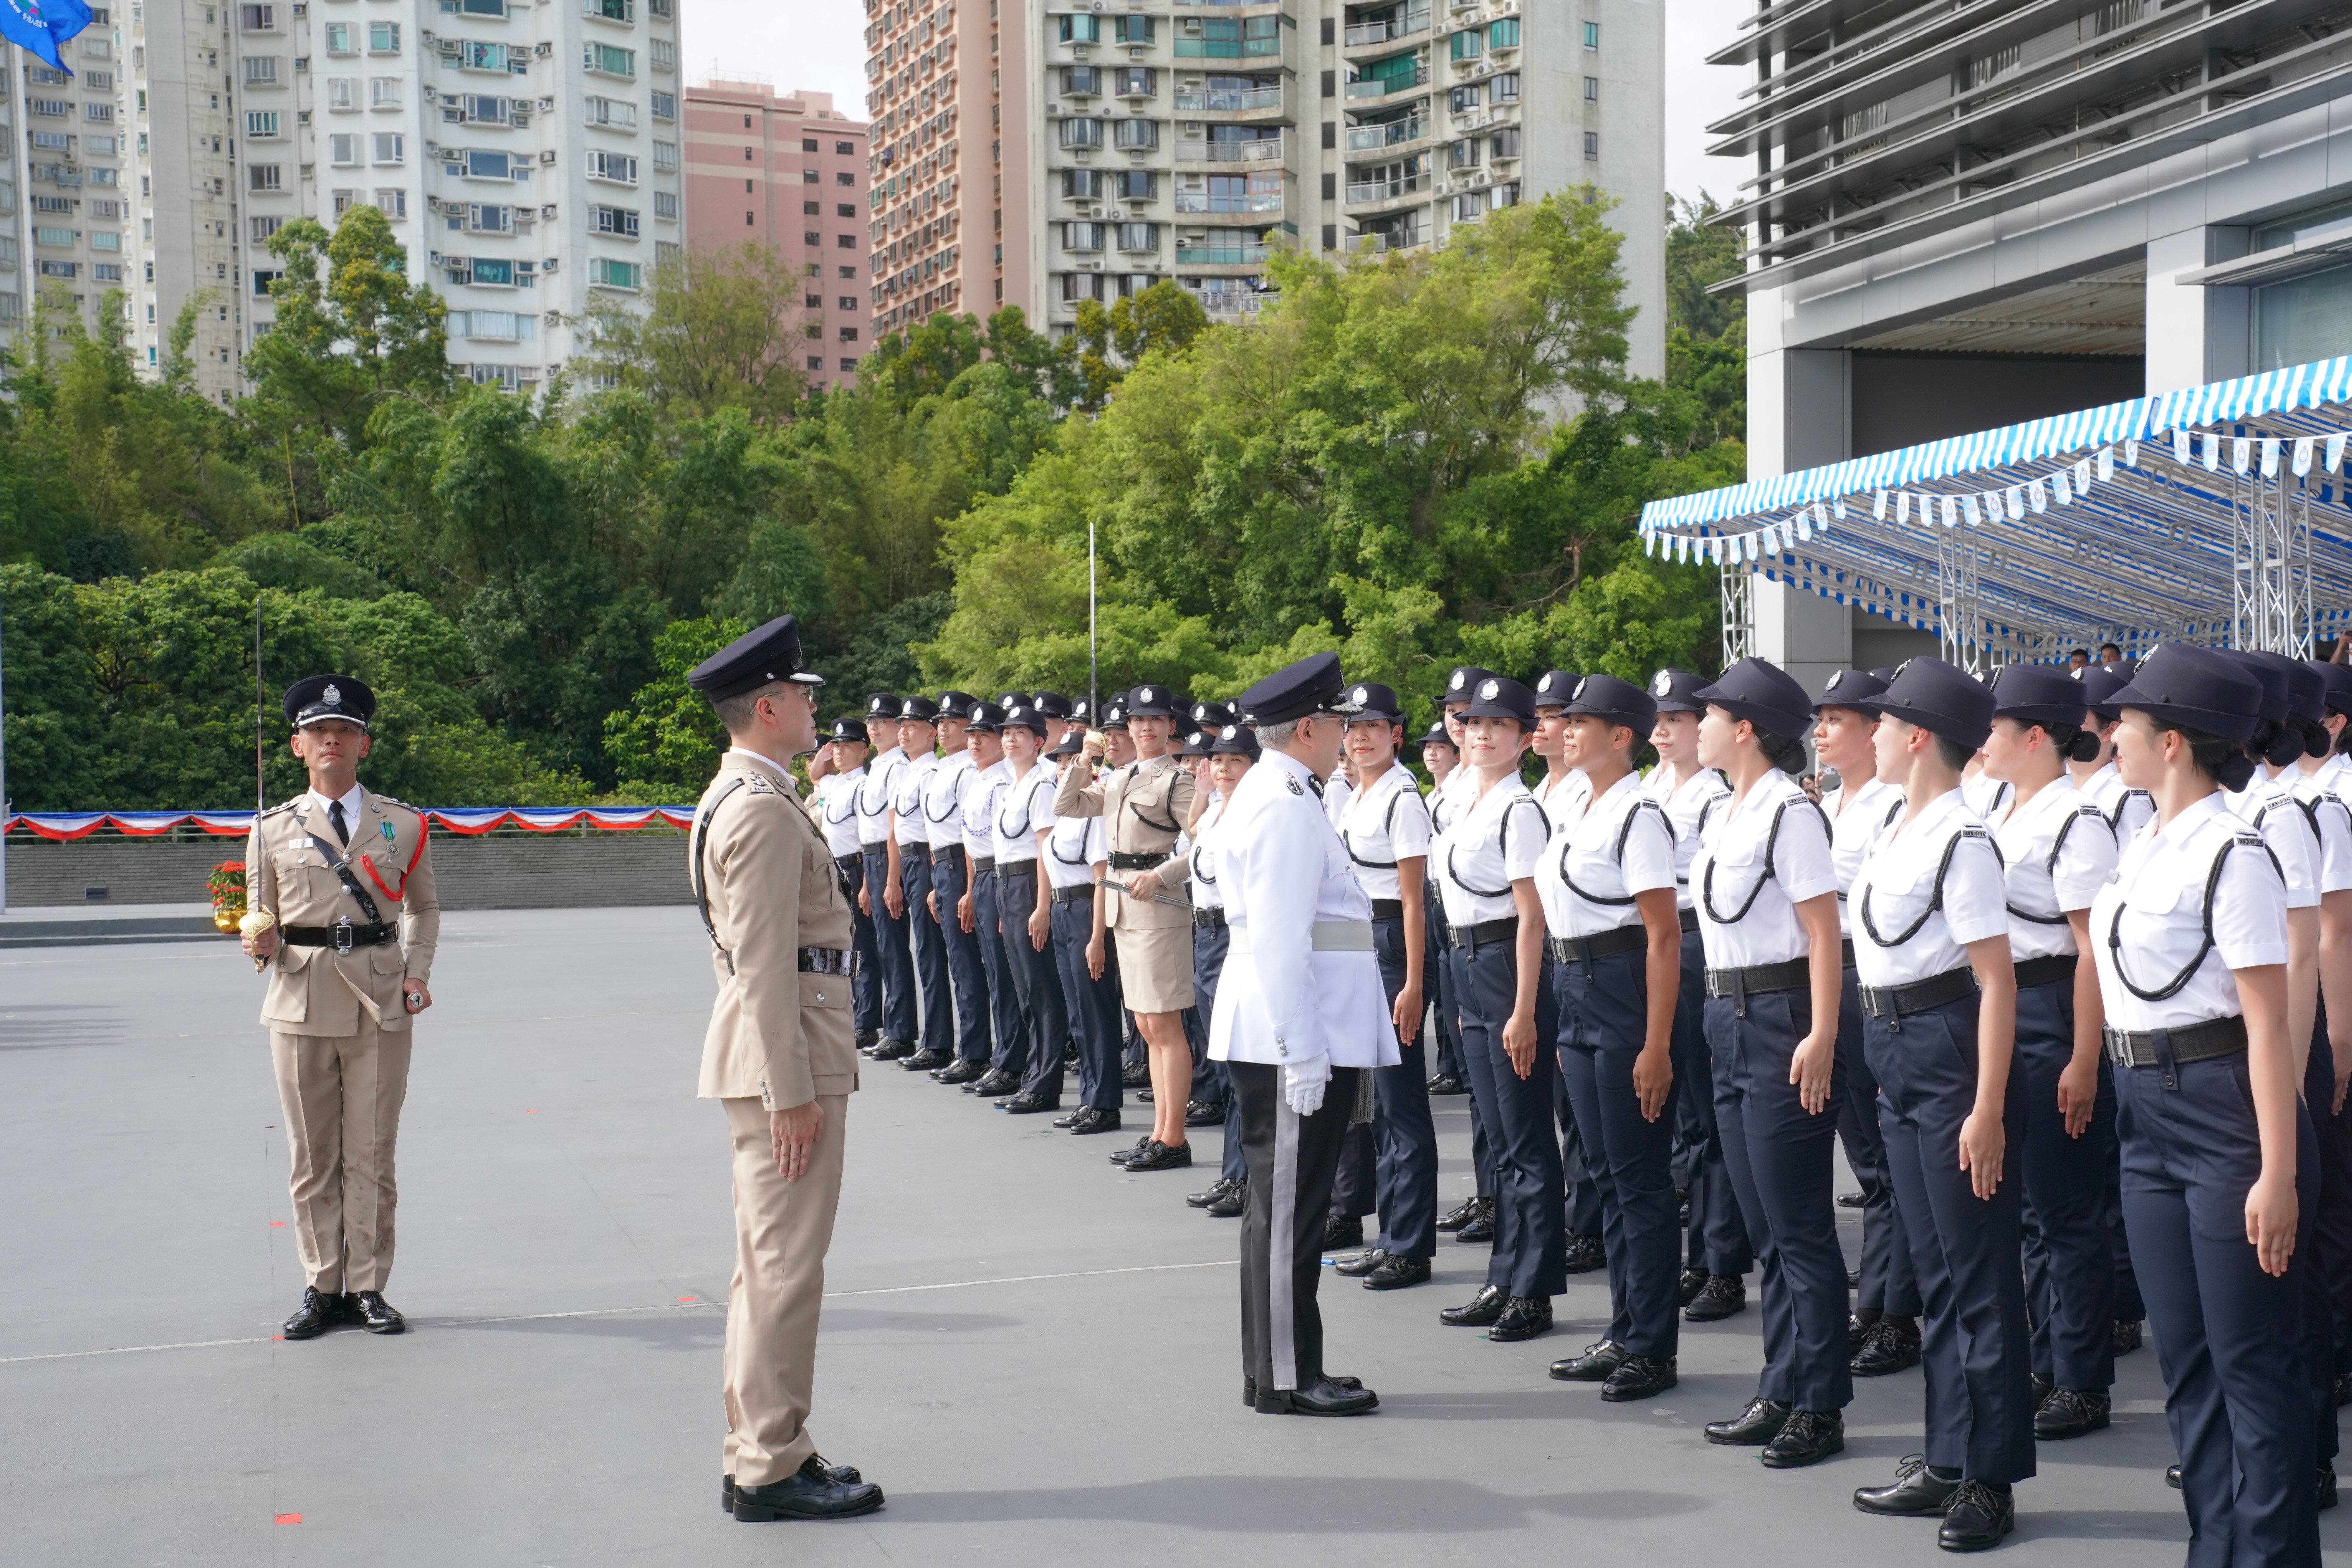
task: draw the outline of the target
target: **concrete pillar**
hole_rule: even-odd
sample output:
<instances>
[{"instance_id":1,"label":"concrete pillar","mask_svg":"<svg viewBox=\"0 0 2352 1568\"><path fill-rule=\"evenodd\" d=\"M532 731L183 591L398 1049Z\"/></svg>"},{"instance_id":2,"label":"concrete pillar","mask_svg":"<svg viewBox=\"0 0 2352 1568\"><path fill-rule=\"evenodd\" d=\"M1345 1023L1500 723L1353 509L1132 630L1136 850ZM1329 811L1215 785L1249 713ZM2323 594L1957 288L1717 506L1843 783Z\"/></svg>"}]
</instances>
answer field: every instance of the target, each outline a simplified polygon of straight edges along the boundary
<instances>
[{"instance_id":1,"label":"concrete pillar","mask_svg":"<svg viewBox=\"0 0 2352 1568\"><path fill-rule=\"evenodd\" d=\"M1851 357L1844 350L1791 349L1781 346L1782 302L1779 290L1759 290L1749 297L1748 420L1748 479L1757 479L1843 460L1851 453ZM1757 651L1814 691L1832 671L1850 666L1851 618L1846 607L1806 590L1759 579L1755 591Z\"/></svg>"},{"instance_id":2,"label":"concrete pillar","mask_svg":"<svg viewBox=\"0 0 2352 1568\"><path fill-rule=\"evenodd\" d=\"M2250 374L2252 368L2252 291L2244 288L2183 286L2175 281L2179 274L2247 255L2250 233L2244 226L2200 226L2151 240L2147 246L2146 327L2146 389L2147 395Z\"/></svg>"}]
</instances>

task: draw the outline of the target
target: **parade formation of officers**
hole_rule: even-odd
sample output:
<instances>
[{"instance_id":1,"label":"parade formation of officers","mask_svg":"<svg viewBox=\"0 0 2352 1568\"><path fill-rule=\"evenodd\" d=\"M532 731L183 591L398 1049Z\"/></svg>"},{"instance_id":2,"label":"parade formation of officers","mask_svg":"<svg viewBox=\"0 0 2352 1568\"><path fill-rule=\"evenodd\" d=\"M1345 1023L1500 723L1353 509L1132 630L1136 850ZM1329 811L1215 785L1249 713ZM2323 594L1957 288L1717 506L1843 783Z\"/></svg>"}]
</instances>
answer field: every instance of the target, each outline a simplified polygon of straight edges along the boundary
<instances>
[{"instance_id":1,"label":"parade formation of officers","mask_svg":"<svg viewBox=\"0 0 2352 1568\"><path fill-rule=\"evenodd\" d=\"M1484 1286L1438 1317L1505 1344L1546 1333L1569 1274L1606 1269L1610 1318L1602 1339L1549 1369L1611 1401L1648 1401L1676 1384L1679 1329L1742 1312L1756 1272L1765 1363L1748 1405L1705 1432L1783 1469L1839 1454L1854 1377L1924 1369L1924 1448L1853 1500L1864 1512L1937 1518L1946 1550L1997 1547L2042 1442L2106 1428L2115 1362L2154 1327L2196 1564L2317 1563L2316 1511L2336 1503L2336 1411L2352 1394L2352 667L2167 644L2138 662L2007 667L1984 680L1936 658L1832 674L1817 694L1755 658L1715 676L1449 673L1436 725L1410 742L1399 694L1315 655L1219 705L1144 683L1091 710L1050 692L872 698L820 737L793 618L782 616L691 672L732 742L696 815L690 866L719 989L698 1090L728 1110L740 1245L727 1324L722 1502L737 1520L836 1516L880 1507L881 1489L819 1458L806 1429L823 1277L861 1055L1081 1135L1121 1131L1128 1089L1150 1107L1150 1129L1110 1159L1131 1173L1191 1167L1192 1131L1223 1125L1220 1175L1190 1203L1241 1223L1244 1403L1259 1412L1348 1416L1377 1407L1372 1389L1328 1367L1317 1296L1326 1254L1374 1291L1427 1283L1440 1232L1491 1247ZM313 789L256 824L248 875L286 910L266 1015L284 1083L308 1293L288 1337L346 1317L390 1331L391 1134L433 936L430 869L414 815L352 784L371 700L349 680L287 699ZM1432 1096L1469 1095L1474 1194L1440 1215ZM402 914L343 910L354 861ZM1835 1209L1862 1208L1861 1269L1848 1275ZM1835 788L1809 791L1807 739ZM1835 1145L1863 1191L1835 1193Z\"/></svg>"}]
</instances>

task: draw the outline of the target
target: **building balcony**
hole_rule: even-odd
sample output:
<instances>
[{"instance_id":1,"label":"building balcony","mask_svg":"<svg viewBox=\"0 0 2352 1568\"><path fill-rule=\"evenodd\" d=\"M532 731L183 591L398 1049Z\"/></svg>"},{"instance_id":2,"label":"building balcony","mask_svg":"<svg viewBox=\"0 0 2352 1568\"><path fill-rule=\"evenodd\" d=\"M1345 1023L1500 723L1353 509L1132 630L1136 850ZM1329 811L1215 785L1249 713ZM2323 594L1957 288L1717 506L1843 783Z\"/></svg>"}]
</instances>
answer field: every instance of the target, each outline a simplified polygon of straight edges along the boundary
<instances>
[{"instance_id":1,"label":"building balcony","mask_svg":"<svg viewBox=\"0 0 2352 1568\"><path fill-rule=\"evenodd\" d=\"M1425 88L1430 80L1426 62L1419 62L1412 73L1394 76L1350 79L1344 86L1345 98L1351 100L1372 100L1391 98Z\"/></svg>"},{"instance_id":2,"label":"building balcony","mask_svg":"<svg viewBox=\"0 0 2352 1568\"><path fill-rule=\"evenodd\" d=\"M1278 213L1285 209L1284 193L1273 192L1226 195L1218 193L1180 190L1174 193L1173 210L1180 214L1208 214L1229 213L1255 214Z\"/></svg>"},{"instance_id":3,"label":"building balcony","mask_svg":"<svg viewBox=\"0 0 2352 1568\"><path fill-rule=\"evenodd\" d=\"M1283 89L1279 85L1243 89L1216 89L1195 91L1180 91L1175 94L1174 106L1177 113L1213 117L1232 116L1238 118L1279 114L1283 108Z\"/></svg>"},{"instance_id":4,"label":"building balcony","mask_svg":"<svg viewBox=\"0 0 2352 1568\"><path fill-rule=\"evenodd\" d=\"M1195 293L1195 299L1206 314L1213 317L1244 317L1256 315L1263 308L1267 296L1259 292L1247 290L1230 290L1217 291L1202 290Z\"/></svg>"},{"instance_id":5,"label":"building balcony","mask_svg":"<svg viewBox=\"0 0 2352 1568\"><path fill-rule=\"evenodd\" d=\"M1425 117L1417 117L1390 121L1379 125L1349 127L1345 133L1345 148L1349 153L1381 152L1392 148L1403 147L1426 140L1431 134L1431 123Z\"/></svg>"},{"instance_id":6,"label":"building balcony","mask_svg":"<svg viewBox=\"0 0 2352 1568\"><path fill-rule=\"evenodd\" d=\"M1424 201L1431 187L1431 177L1426 172L1395 178L1349 183L1346 187L1346 202L1350 206L1386 206L1393 204Z\"/></svg>"},{"instance_id":7,"label":"building balcony","mask_svg":"<svg viewBox=\"0 0 2352 1568\"><path fill-rule=\"evenodd\" d=\"M1196 140L1177 142L1175 156L1179 163L1205 163L1216 164L1280 163L1284 158L1285 138L1277 136L1243 141Z\"/></svg>"},{"instance_id":8,"label":"building balcony","mask_svg":"<svg viewBox=\"0 0 2352 1568\"><path fill-rule=\"evenodd\" d=\"M1418 224L1381 230L1367 230L1352 237L1351 247L1354 253L1376 255L1387 252L1414 249L1428 244L1433 230Z\"/></svg>"},{"instance_id":9,"label":"building balcony","mask_svg":"<svg viewBox=\"0 0 2352 1568\"><path fill-rule=\"evenodd\" d=\"M1175 253L1176 264L1181 267L1234 267L1263 265L1269 248L1265 243L1190 242L1179 239Z\"/></svg>"},{"instance_id":10,"label":"building balcony","mask_svg":"<svg viewBox=\"0 0 2352 1568\"><path fill-rule=\"evenodd\" d=\"M1343 48L1349 51L1377 48L1391 42L1427 32L1431 26L1431 13L1426 7L1381 22L1352 25L1346 28L1343 37Z\"/></svg>"}]
</instances>

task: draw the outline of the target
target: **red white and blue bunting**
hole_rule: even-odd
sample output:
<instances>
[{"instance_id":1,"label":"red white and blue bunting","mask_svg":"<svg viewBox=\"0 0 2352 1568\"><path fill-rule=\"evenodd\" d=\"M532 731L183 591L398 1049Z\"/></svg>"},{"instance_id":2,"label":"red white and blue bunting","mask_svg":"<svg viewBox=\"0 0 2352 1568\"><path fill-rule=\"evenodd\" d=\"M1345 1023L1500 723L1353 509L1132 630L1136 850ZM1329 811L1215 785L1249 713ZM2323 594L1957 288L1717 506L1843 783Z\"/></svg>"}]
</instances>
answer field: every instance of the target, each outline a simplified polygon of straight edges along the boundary
<instances>
[{"instance_id":1,"label":"red white and blue bunting","mask_svg":"<svg viewBox=\"0 0 2352 1568\"><path fill-rule=\"evenodd\" d=\"M683 829L692 826L695 807L665 805L643 807L555 808L515 807L462 808L418 808L431 826L469 837L484 835L505 826L550 834L585 826L603 831L629 831L656 826ZM256 814L252 810L229 811L145 811L10 814L0 821L0 832L26 831L49 840L67 841L85 838L105 827L131 837L155 837L184 825L215 836L245 837Z\"/></svg>"}]
</instances>

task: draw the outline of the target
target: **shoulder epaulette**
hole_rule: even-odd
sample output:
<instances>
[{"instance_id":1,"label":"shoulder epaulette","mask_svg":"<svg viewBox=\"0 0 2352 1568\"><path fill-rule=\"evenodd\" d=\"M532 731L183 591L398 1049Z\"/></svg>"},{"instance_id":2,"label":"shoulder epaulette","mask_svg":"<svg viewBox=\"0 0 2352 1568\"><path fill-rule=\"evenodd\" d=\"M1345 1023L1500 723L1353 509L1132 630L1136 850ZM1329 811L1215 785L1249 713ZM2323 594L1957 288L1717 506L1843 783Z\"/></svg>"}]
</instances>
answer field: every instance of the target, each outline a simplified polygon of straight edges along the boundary
<instances>
[{"instance_id":1,"label":"shoulder epaulette","mask_svg":"<svg viewBox=\"0 0 2352 1568\"><path fill-rule=\"evenodd\" d=\"M2264 842L2258 832L2243 828L2232 830L2232 837L2236 843L2251 847L2263 847Z\"/></svg>"},{"instance_id":2,"label":"shoulder epaulette","mask_svg":"<svg viewBox=\"0 0 2352 1568\"><path fill-rule=\"evenodd\" d=\"M293 800L289 800L277 806L267 808L259 814L263 818L292 812L297 803Z\"/></svg>"},{"instance_id":3,"label":"shoulder epaulette","mask_svg":"<svg viewBox=\"0 0 2352 1568\"><path fill-rule=\"evenodd\" d=\"M398 807L421 819L423 814L419 809L395 797L378 794L374 797L377 801L383 805Z\"/></svg>"},{"instance_id":4,"label":"shoulder epaulette","mask_svg":"<svg viewBox=\"0 0 2352 1568\"><path fill-rule=\"evenodd\" d=\"M761 773L752 772L745 775L749 792L754 794L775 795L780 793L773 782Z\"/></svg>"}]
</instances>

